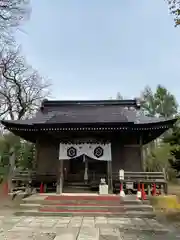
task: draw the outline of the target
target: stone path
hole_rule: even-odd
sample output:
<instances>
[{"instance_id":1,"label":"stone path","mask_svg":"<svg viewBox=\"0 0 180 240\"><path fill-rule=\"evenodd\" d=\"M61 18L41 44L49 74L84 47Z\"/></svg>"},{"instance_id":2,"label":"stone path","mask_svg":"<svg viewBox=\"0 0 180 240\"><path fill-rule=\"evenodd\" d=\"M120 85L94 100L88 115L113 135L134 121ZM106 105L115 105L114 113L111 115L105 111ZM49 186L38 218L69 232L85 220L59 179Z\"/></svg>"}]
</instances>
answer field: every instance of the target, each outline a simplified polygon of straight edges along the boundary
<instances>
[{"instance_id":1,"label":"stone path","mask_svg":"<svg viewBox=\"0 0 180 240\"><path fill-rule=\"evenodd\" d=\"M17 217L13 216L0 216L0 240L26 240L30 239L37 240L64 240L118 240L148 240L152 239L154 240L169 239L171 240L176 239L180 239L180 234L175 236L174 232L167 229L164 226L153 219L127 218L118 218L96 217L28 217Z\"/></svg>"}]
</instances>

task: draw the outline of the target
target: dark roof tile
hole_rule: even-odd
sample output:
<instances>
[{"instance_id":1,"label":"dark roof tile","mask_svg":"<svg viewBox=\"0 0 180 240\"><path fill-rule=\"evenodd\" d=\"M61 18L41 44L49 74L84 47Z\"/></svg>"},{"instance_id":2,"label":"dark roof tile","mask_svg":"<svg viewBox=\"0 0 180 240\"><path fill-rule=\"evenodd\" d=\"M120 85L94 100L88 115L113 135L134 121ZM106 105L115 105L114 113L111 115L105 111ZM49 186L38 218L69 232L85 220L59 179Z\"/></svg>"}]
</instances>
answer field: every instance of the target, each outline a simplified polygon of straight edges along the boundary
<instances>
[{"instance_id":1,"label":"dark roof tile","mask_svg":"<svg viewBox=\"0 0 180 240\"><path fill-rule=\"evenodd\" d=\"M121 104L118 104L118 101L114 102L111 106L110 101L103 103L102 101L94 103L93 104L91 100L88 105L86 100L85 104L84 102L78 103L74 102L73 104L68 102L63 102L59 101L59 105L58 102L51 104L50 105L51 101L48 101L48 105L47 103L37 112L36 116L30 119L24 120L6 121L2 121L2 122L17 124L29 125L51 123L61 123L59 124L68 123L118 123L123 122L138 124L156 123L165 121L165 119L161 119L156 117L148 117L144 115L141 111L136 108L132 109L127 108Z\"/></svg>"},{"instance_id":2,"label":"dark roof tile","mask_svg":"<svg viewBox=\"0 0 180 240\"><path fill-rule=\"evenodd\" d=\"M128 118L125 114L124 116L123 108L122 108L118 106L75 106L77 107L70 108L66 107L62 107L60 108L55 112L53 117L47 120L48 123L94 123L98 122L96 123L121 122L128 122Z\"/></svg>"}]
</instances>

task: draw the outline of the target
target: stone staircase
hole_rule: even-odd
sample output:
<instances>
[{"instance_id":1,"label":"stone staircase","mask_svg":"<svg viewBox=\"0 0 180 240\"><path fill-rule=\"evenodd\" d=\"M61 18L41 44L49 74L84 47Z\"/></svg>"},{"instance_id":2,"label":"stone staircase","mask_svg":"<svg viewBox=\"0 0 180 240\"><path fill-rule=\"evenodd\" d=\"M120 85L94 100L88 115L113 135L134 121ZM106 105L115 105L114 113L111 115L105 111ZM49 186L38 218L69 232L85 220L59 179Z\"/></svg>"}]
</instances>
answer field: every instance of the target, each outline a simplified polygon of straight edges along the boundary
<instances>
[{"instance_id":1,"label":"stone staircase","mask_svg":"<svg viewBox=\"0 0 180 240\"><path fill-rule=\"evenodd\" d=\"M147 203L142 203L142 201L135 199L135 196L128 196L123 199L116 195L109 195L105 196L85 194L81 195L75 194L51 195L40 194L36 194L22 200L24 201L20 205L20 209L14 214L23 216L31 216L94 216L123 217L137 217L154 218L155 216L152 206Z\"/></svg>"},{"instance_id":2,"label":"stone staircase","mask_svg":"<svg viewBox=\"0 0 180 240\"><path fill-rule=\"evenodd\" d=\"M90 193L91 191L90 185L88 184L83 183L85 182L68 182L64 184L64 187L63 192L66 193L81 193L79 192L86 193Z\"/></svg>"}]
</instances>

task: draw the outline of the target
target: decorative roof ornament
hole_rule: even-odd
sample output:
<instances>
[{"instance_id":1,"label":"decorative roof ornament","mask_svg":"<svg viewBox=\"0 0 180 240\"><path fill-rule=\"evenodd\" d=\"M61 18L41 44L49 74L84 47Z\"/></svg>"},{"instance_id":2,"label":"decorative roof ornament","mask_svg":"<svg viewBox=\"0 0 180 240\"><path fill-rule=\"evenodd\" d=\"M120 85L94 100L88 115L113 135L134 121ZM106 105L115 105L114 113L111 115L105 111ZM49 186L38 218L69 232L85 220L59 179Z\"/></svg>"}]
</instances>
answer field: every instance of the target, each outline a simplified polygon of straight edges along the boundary
<instances>
[{"instance_id":1,"label":"decorative roof ornament","mask_svg":"<svg viewBox=\"0 0 180 240\"><path fill-rule=\"evenodd\" d=\"M44 103L49 101L47 100L49 99L43 99L41 103L41 106L44 107Z\"/></svg>"},{"instance_id":2,"label":"decorative roof ornament","mask_svg":"<svg viewBox=\"0 0 180 240\"><path fill-rule=\"evenodd\" d=\"M139 98L135 98L136 102L137 109L140 109L142 104L142 100Z\"/></svg>"},{"instance_id":3,"label":"decorative roof ornament","mask_svg":"<svg viewBox=\"0 0 180 240\"><path fill-rule=\"evenodd\" d=\"M44 109L44 105L47 101L48 103L48 99L43 99L41 103L41 105L40 110L43 111Z\"/></svg>"}]
</instances>

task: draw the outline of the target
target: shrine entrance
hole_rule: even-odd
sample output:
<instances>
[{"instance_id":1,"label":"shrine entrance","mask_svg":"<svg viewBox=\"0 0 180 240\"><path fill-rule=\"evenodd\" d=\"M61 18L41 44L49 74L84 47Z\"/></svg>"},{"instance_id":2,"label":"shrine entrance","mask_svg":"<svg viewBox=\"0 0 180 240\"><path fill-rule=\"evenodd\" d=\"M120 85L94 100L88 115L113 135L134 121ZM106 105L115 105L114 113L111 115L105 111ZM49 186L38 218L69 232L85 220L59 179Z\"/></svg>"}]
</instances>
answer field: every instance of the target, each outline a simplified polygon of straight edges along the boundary
<instances>
[{"instance_id":1,"label":"shrine entrance","mask_svg":"<svg viewBox=\"0 0 180 240\"><path fill-rule=\"evenodd\" d=\"M90 158L86 156L81 156L76 158L75 158L68 161L64 161L64 168L63 172L64 176L63 187L63 192L97 192L98 190L98 186L101 178L103 178L107 179L107 161L98 161Z\"/></svg>"},{"instance_id":2,"label":"shrine entrance","mask_svg":"<svg viewBox=\"0 0 180 240\"><path fill-rule=\"evenodd\" d=\"M111 158L111 150L110 145L108 146L104 144L101 148L101 144L88 144L70 145L66 144L60 146L60 159L63 163L62 168L63 166L63 173L62 171L63 176L61 176L63 179L63 186L62 191L67 193L68 192L98 192L99 188L100 179L102 178L106 179L107 184L108 182L108 168ZM62 153L61 151L62 148Z\"/></svg>"}]
</instances>

